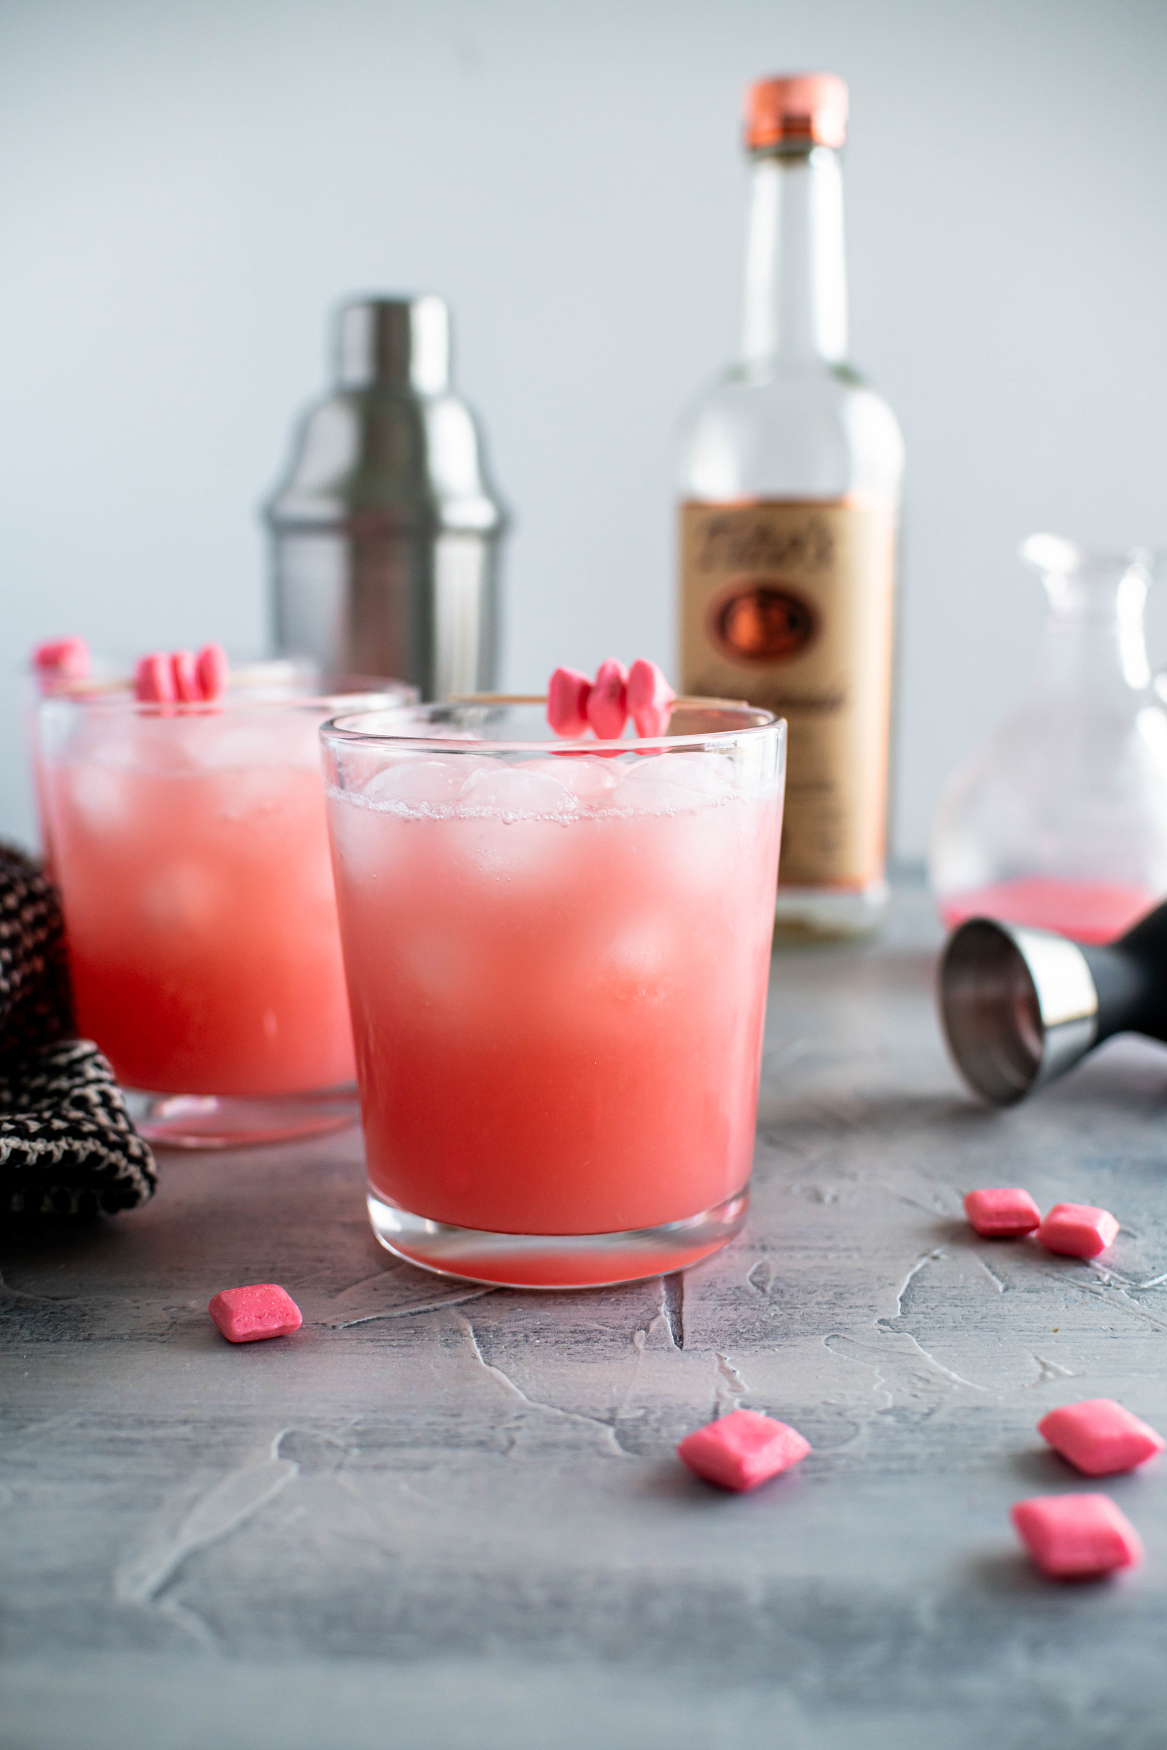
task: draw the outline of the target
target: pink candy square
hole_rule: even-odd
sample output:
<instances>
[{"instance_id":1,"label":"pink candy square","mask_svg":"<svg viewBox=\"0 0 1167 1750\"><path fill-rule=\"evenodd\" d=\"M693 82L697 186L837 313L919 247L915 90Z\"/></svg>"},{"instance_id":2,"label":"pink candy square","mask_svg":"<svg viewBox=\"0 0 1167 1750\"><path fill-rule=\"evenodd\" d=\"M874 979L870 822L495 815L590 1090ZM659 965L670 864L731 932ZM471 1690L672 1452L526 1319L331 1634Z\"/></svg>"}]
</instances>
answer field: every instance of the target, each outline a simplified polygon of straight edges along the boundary
<instances>
[{"instance_id":1,"label":"pink candy square","mask_svg":"<svg viewBox=\"0 0 1167 1750\"><path fill-rule=\"evenodd\" d=\"M1040 1211L1028 1192L1020 1188L993 1188L975 1190L964 1196L963 1205L967 1218L978 1234L985 1236L1025 1235L1039 1227L1041 1220Z\"/></svg>"},{"instance_id":2,"label":"pink candy square","mask_svg":"<svg viewBox=\"0 0 1167 1750\"><path fill-rule=\"evenodd\" d=\"M626 695L628 709L634 720L637 735L643 737L660 737L667 734L672 704L676 694L656 664L645 659L636 659L629 670Z\"/></svg>"},{"instance_id":3,"label":"pink candy square","mask_svg":"<svg viewBox=\"0 0 1167 1750\"><path fill-rule=\"evenodd\" d=\"M690 1434L677 1448L679 1458L696 1476L727 1489L744 1492L798 1464L811 1450L810 1444L794 1428L757 1412L738 1409Z\"/></svg>"},{"instance_id":4,"label":"pink candy square","mask_svg":"<svg viewBox=\"0 0 1167 1750\"><path fill-rule=\"evenodd\" d=\"M1050 1445L1078 1469L1087 1475L1096 1476L1128 1471L1143 1463L1167 1447L1167 1442L1152 1428L1114 1401L1103 1398L1084 1401L1053 1410L1039 1421L1036 1429Z\"/></svg>"},{"instance_id":5,"label":"pink candy square","mask_svg":"<svg viewBox=\"0 0 1167 1750\"><path fill-rule=\"evenodd\" d=\"M556 734L571 738L582 737L588 729L587 706L592 684L589 678L580 672L560 667L553 672L548 686L547 720Z\"/></svg>"},{"instance_id":6,"label":"pink candy square","mask_svg":"<svg viewBox=\"0 0 1167 1750\"><path fill-rule=\"evenodd\" d=\"M600 664L586 701L586 713L588 721L598 738L615 740L622 736L627 718L627 671L616 659L608 659Z\"/></svg>"},{"instance_id":7,"label":"pink candy square","mask_svg":"<svg viewBox=\"0 0 1167 1750\"><path fill-rule=\"evenodd\" d=\"M1048 1212L1037 1231L1036 1238L1048 1250L1055 1253L1086 1258L1096 1257L1113 1242L1119 1230L1119 1223L1108 1211L1091 1206L1059 1203Z\"/></svg>"},{"instance_id":8,"label":"pink candy square","mask_svg":"<svg viewBox=\"0 0 1167 1750\"><path fill-rule=\"evenodd\" d=\"M1101 1494L1071 1494L1035 1497L1018 1502L1009 1511L1016 1530L1040 1569L1052 1578L1098 1577L1142 1561L1143 1547L1133 1527L1112 1500Z\"/></svg>"},{"instance_id":9,"label":"pink candy square","mask_svg":"<svg viewBox=\"0 0 1167 1750\"><path fill-rule=\"evenodd\" d=\"M300 1309L282 1287L272 1284L256 1284L220 1291L209 1302L208 1311L223 1336L232 1343L243 1343L290 1334L300 1328L302 1321Z\"/></svg>"}]
</instances>

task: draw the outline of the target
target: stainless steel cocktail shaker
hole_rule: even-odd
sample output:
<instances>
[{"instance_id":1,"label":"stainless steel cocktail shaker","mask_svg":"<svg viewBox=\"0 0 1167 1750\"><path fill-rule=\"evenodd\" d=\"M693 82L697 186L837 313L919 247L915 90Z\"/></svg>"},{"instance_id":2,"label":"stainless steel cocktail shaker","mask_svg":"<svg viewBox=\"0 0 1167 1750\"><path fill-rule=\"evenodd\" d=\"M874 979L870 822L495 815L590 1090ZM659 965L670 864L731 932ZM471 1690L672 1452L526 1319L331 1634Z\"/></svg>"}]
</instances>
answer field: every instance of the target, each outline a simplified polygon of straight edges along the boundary
<instances>
[{"instance_id":1,"label":"stainless steel cocktail shaker","mask_svg":"<svg viewBox=\"0 0 1167 1750\"><path fill-rule=\"evenodd\" d=\"M280 652L313 657L326 673L390 676L418 685L425 700L495 688L497 681L500 546L508 519L486 473L481 435L472 412L451 390L449 312L441 297L425 295L410 298L358 300L340 309L337 331L337 385L331 397L311 408L296 433L289 468L265 510L272 546L275 644Z\"/></svg>"}]
</instances>

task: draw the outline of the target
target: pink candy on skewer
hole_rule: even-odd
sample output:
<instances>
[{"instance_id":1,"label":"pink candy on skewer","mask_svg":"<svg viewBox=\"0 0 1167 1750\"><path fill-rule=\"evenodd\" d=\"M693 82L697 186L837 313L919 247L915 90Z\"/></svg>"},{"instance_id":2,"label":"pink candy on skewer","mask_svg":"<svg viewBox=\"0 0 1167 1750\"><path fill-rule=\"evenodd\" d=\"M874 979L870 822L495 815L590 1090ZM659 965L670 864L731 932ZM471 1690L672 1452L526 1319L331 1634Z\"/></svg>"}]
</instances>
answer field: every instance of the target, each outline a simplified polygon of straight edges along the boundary
<instances>
[{"instance_id":1,"label":"pink candy on skewer","mask_svg":"<svg viewBox=\"0 0 1167 1750\"><path fill-rule=\"evenodd\" d=\"M211 644L204 647L196 656L186 650L173 653L154 652L142 657L138 662L135 675L135 696L141 703L195 703L210 702L221 697L227 688L228 660L221 645Z\"/></svg>"},{"instance_id":2,"label":"pink candy on skewer","mask_svg":"<svg viewBox=\"0 0 1167 1750\"><path fill-rule=\"evenodd\" d=\"M657 664L639 658L628 671L614 658L601 663L593 682L578 670L556 668L549 683L547 698L547 720L556 734L576 739L591 728L600 740L621 739L627 719L631 714L639 737L661 736L667 733L670 709L676 695Z\"/></svg>"},{"instance_id":3,"label":"pink candy on skewer","mask_svg":"<svg viewBox=\"0 0 1167 1750\"><path fill-rule=\"evenodd\" d=\"M571 738L582 736L588 729L587 705L592 683L588 677L581 672L565 668L557 668L552 675L548 688L547 719L555 734Z\"/></svg>"},{"instance_id":4,"label":"pink candy on skewer","mask_svg":"<svg viewBox=\"0 0 1167 1750\"><path fill-rule=\"evenodd\" d=\"M46 641L33 648L32 665L36 674L66 679L82 679L88 674L90 663L89 649L85 640L78 637L68 637Z\"/></svg>"},{"instance_id":5,"label":"pink candy on skewer","mask_svg":"<svg viewBox=\"0 0 1167 1750\"><path fill-rule=\"evenodd\" d=\"M655 663L638 658L629 670L626 692L627 705L635 723L637 734L644 738L664 736L667 732L671 706L676 696L660 668Z\"/></svg>"},{"instance_id":6,"label":"pink candy on skewer","mask_svg":"<svg viewBox=\"0 0 1167 1750\"><path fill-rule=\"evenodd\" d=\"M599 739L616 740L622 736L628 713L627 698L627 671L616 659L608 659L600 664L587 699L586 711L589 724Z\"/></svg>"},{"instance_id":7,"label":"pink candy on skewer","mask_svg":"<svg viewBox=\"0 0 1167 1750\"><path fill-rule=\"evenodd\" d=\"M173 653L171 660L173 668L176 695L179 701L191 703L201 702L203 696L198 675L197 660L193 652L183 650Z\"/></svg>"},{"instance_id":8,"label":"pink candy on skewer","mask_svg":"<svg viewBox=\"0 0 1167 1750\"><path fill-rule=\"evenodd\" d=\"M172 703L177 700L177 688L173 662L168 653L149 653L138 661L135 676L135 695L140 702Z\"/></svg>"},{"instance_id":9,"label":"pink candy on skewer","mask_svg":"<svg viewBox=\"0 0 1167 1750\"><path fill-rule=\"evenodd\" d=\"M196 660L197 671L202 698L206 701L212 701L223 696L227 688L229 669L227 654L219 643L211 643L201 648Z\"/></svg>"}]
</instances>

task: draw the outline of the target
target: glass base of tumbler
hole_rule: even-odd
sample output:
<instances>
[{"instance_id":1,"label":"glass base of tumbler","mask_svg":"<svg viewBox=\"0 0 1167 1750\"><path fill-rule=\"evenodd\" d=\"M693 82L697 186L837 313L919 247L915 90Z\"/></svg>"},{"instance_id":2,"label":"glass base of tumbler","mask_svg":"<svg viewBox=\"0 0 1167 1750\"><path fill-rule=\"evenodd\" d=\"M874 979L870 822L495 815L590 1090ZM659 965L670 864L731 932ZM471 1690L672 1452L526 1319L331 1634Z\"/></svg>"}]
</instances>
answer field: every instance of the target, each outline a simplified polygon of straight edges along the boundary
<instances>
[{"instance_id":1,"label":"glass base of tumbler","mask_svg":"<svg viewBox=\"0 0 1167 1750\"><path fill-rule=\"evenodd\" d=\"M329 1133L360 1121L356 1087L342 1087L303 1093L263 1096L206 1096L127 1092L127 1102L137 1130L151 1145L191 1150L221 1150L284 1142Z\"/></svg>"},{"instance_id":2,"label":"glass base of tumbler","mask_svg":"<svg viewBox=\"0 0 1167 1750\"><path fill-rule=\"evenodd\" d=\"M778 887L775 914L775 942L781 944L856 937L876 930L886 916L889 900L888 883L882 879L860 889Z\"/></svg>"},{"instance_id":3,"label":"glass base of tumbler","mask_svg":"<svg viewBox=\"0 0 1167 1750\"><path fill-rule=\"evenodd\" d=\"M696 1263L724 1246L743 1226L748 1205L748 1189L692 1217L650 1228L593 1234L525 1235L469 1229L432 1221L395 1207L370 1187L367 1202L371 1222L378 1241L398 1257L435 1273L494 1286L547 1290L604 1287L669 1273Z\"/></svg>"}]
</instances>

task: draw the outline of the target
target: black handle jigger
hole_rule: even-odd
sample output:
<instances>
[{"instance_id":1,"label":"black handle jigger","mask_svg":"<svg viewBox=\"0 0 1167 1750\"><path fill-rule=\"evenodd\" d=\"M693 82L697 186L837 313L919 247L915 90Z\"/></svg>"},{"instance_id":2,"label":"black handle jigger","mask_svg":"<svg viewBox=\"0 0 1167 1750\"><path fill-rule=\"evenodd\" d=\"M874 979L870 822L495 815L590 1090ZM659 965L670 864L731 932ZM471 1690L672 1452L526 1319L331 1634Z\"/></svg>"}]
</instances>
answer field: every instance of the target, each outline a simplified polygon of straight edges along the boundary
<instances>
[{"instance_id":1,"label":"black handle jigger","mask_svg":"<svg viewBox=\"0 0 1167 1750\"><path fill-rule=\"evenodd\" d=\"M1010 1106L1066 1072L1098 1044L1120 1031L1132 1031L1167 1043L1167 906L1165 902L1140 920L1125 936L1108 946L1088 946L1049 931L975 918L962 924L950 935L939 969L939 1002L946 1039L956 1064L973 1089L995 1105Z\"/></svg>"}]
</instances>

